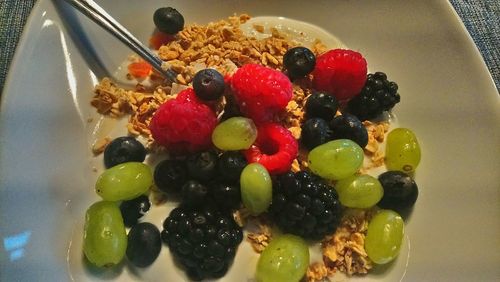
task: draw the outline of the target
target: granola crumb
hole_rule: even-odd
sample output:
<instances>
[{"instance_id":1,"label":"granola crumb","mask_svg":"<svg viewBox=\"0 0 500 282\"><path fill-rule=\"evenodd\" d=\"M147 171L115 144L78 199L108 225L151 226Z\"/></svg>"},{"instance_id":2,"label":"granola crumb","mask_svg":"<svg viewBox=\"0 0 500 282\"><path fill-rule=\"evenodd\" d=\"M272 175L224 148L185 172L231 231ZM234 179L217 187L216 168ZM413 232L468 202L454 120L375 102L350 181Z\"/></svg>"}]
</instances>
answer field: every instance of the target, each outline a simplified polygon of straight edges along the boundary
<instances>
[{"instance_id":1,"label":"granola crumb","mask_svg":"<svg viewBox=\"0 0 500 282\"><path fill-rule=\"evenodd\" d=\"M261 220L259 220L258 225L259 232L252 232L248 233L247 238L255 252L260 253L267 247L272 237L271 230L270 226L266 223Z\"/></svg>"},{"instance_id":2,"label":"granola crumb","mask_svg":"<svg viewBox=\"0 0 500 282\"><path fill-rule=\"evenodd\" d=\"M306 273L306 281L309 282L323 281L325 278L329 276L329 272L327 267L326 267L324 263L320 262L316 262L308 266Z\"/></svg>"},{"instance_id":3,"label":"granola crumb","mask_svg":"<svg viewBox=\"0 0 500 282\"><path fill-rule=\"evenodd\" d=\"M93 155L98 155L104 152L105 149L107 145L111 142L111 138L107 137L106 137L99 139L94 143L92 147L92 152L95 154Z\"/></svg>"}]
</instances>

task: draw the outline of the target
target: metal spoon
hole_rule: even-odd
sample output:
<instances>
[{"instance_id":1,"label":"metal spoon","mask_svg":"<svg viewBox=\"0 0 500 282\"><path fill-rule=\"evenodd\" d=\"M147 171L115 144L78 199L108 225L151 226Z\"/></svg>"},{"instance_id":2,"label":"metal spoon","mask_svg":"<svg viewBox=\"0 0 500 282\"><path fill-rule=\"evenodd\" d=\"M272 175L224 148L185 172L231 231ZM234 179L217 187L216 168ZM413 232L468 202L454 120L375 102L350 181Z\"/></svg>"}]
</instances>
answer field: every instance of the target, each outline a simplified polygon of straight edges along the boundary
<instances>
[{"instance_id":1,"label":"metal spoon","mask_svg":"<svg viewBox=\"0 0 500 282\"><path fill-rule=\"evenodd\" d=\"M113 35L118 39L124 43L131 49L148 62L159 72L172 82L177 82L176 78L177 73L170 69L166 69L162 68L163 61L136 38L125 28L105 11L105 10L92 0L64 0Z\"/></svg>"}]
</instances>

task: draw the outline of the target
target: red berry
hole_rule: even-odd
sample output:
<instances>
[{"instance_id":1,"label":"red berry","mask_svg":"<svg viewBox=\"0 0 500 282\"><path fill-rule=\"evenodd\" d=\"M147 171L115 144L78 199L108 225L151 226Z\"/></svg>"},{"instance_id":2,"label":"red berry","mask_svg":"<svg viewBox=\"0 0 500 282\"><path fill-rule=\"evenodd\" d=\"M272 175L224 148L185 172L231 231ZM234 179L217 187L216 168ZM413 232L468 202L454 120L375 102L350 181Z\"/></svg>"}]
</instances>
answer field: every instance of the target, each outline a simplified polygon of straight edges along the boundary
<instances>
[{"instance_id":1,"label":"red berry","mask_svg":"<svg viewBox=\"0 0 500 282\"><path fill-rule=\"evenodd\" d=\"M360 53L351 50L339 49L333 49L317 57L316 64L313 74L313 87L317 90L322 91L326 91L332 94L340 101L345 101L360 93L361 90L365 83L367 75L367 63Z\"/></svg>"},{"instance_id":2,"label":"red berry","mask_svg":"<svg viewBox=\"0 0 500 282\"><path fill-rule=\"evenodd\" d=\"M297 156L298 152L298 143L289 130L276 123L268 123L258 127L258 135L254 144L247 150L244 153L248 163L257 162L264 166L270 174L277 174L284 173L290 170L291 165L293 161Z\"/></svg>"},{"instance_id":3,"label":"red berry","mask_svg":"<svg viewBox=\"0 0 500 282\"><path fill-rule=\"evenodd\" d=\"M257 123L267 122L273 120L274 116L284 110L291 99L293 94L292 85L288 77L279 71L256 64L247 64L237 70L231 79L231 85L241 112L252 119Z\"/></svg>"},{"instance_id":4,"label":"red berry","mask_svg":"<svg viewBox=\"0 0 500 282\"><path fill-rule=\"evenodd\" d=\"M169 100L160 106L153 116L149 127L154 140L159 144L166 147L171 151L178 153L195 152L207 149L211 146L211 134L216 125L217 121L216 115L209 107L198 100L192 88L188 88L180 92L175 99Z\"/></svg>"}]
</instances>

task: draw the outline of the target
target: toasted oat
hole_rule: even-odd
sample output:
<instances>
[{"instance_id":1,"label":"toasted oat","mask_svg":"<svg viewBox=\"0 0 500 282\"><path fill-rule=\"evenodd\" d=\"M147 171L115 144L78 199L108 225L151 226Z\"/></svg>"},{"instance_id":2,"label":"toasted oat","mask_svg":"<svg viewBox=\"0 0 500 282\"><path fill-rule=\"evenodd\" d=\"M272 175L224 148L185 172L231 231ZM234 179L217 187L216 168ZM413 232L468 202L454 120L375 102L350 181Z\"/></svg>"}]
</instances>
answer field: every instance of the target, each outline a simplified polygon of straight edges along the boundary
<instances>
[{"instance_id":1,"label":"toasted oat","mask_svg":"<svg viewBox=\"0 0 500 282\"><path fill-rule=\"evenodd\" d=\"M107 137L99 139L93 144L92 148L92 152L96 155L103 153L107 145L111 142L111 138Z\"/></svg>"},{"instance_id":2,"label":"toasted oat","mask_svg":"<svg viewBox=\"0 0 500 282\"><path fill-rule=\"evenodd\" d=\"M385 138L385 134L389 131L389 123L384 121L382 122L376 123L369 121L364 121L363 124L367 130L368 134L368 143L364 149L365 153L370 156L371 163L363 168L365 171L371 168L378 167L384 165L384 155L379 145L384 142Z\"/></svg>"},{"instance_id":3,"label":"toasted oat","mask_svg":"<svg viewBox=\"0 0 500 282\"><path fill-rule=\"evenodd\" d=\"M272 236L270 226L265 223L259 220L258 225L259 231L254 233L249 233L247 236L247 241L249 241L251 245L255 252L260 253L267 247L270 241Z\"/></svg>"},{"instance_id":4,"label":"toasted oat","mask_svg":"<svg viewBox=\"0 0 500 282\"><path fill-rule=\"evenodd\" d=\"M365 274L372 268L372 264L364 248L364 242L366 235L368 223L373 213L373 210L348 210L342 219L340 225L332 236L327 237L322 241L323 261L329 273L340 271L345 273L349 276L356 274Z\"/></svg>"},{"instance_id":5,"label":"toasted oat","mask_svg":"<svg viewBox=\"0 0 500 282\"><path fill-rule=\"evenodd\" d=\"M329 272L327 268L324 263L319 262L315 262L309 266L306 272L306 281L309 282L322 281L329 276Z\"/></svg>"}]
</instances>

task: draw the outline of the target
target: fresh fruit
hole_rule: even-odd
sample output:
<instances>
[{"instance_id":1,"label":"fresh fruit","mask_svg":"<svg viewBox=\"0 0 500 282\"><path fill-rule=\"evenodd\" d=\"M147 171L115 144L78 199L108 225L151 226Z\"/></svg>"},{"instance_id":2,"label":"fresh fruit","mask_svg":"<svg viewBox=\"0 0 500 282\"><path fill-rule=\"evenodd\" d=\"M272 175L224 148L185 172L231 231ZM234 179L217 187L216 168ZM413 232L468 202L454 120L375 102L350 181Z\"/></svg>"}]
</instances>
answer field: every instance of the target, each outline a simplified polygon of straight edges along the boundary
<instances>
[{"instance_id":1,"label":"fresh fruit","mask_svg":"<svg viewBox=\"0 0 500 282\"><path fill-rule=\"evenodd\" d=\"M116 203L107 201L100 201L90 206L86 212L84 230L83 251L87 259L93 264L99 267L110 267L121 262L125 255L127 247L127 237L125 228L120 211Z\"/></svg>"},{"instance_id":2,"label":"fresh fruit","mask_svg":"<svg viewBox=\"0 0 500 282\"><path fill-rule=\"evenodd\" d=\"M157 258L161 250L161 243L160 232L156 226L147 222L143 222L133 226L128 233L128 240L126 254L129 261L134 265L138 267L145 267L151 265Z\"/></svg>"},{"instance_id":3,"label":"fresh fruit","mask_svg":"<svg viewBox=\"0 0 500 282\"><path fill-rule=\"evenodd\" d=\"M139 61L137 62L133 62L128 65L127 70L128 68L128 73L134 77L140 79L145 78L149 75L150 75L153 69L151 65L147 62L143 61Z\"/></svg>"},{"instance_id":4,"label":"fresh fruit","mask_svg":"<svg viewBox=\"0 0 500 282\"><path fill-rule=\"evenodd\" d=\"M380 207L386 209L390 209L398 211L410 208L414 205L418 197L418 188L416 183L410 176L403 172L399 171L388 171L381 174L378 178L384 190L384 194L378 205Z\"/></svg>"},{"instance_id":5,"label":"fresh fruit","mask_svg":"<svg viewBox=\"0 0 500 282\"><path fill-rule=\"evenodd\" d=\"M316 174L324 178L332 180L339 180L354 175L363 164L364 153L361 147L353 141L348 139L340 139L331 141L315 148L309 153L308 160L310 169Z\"/></svg>"},{"instance_id":6,"label":"fresh fruit","mask_svg":"<svg viewBox=\"0 0 500 282\"><path fill-rule=\"evenodd\" d=\"M150 210L151 204L147 195L142 195L131 200L121 202L119 207L122 215L125 226L131 227L137 223L139 218L140 218Z\"/></svg>"},{"instance_id":7,"label":"fresh fruit","mask_svg":"<svg viewBox=\"0 0 500 282\"><path fill-rule=\"evenodd\" d=\"M271 203L272 195L272 180L266 168L260 164L256 163L251 163L245 167L241 174L240 179L241 195L243 204L253 215L257 215L267 210L267 209Z\"/></svg>"},{"instance_id":8,"label":"fresh fruit","mask_svg":"<svg viewBox=\"0 0 500 282\"><path fill-rule=\"evenodd\" d=\"M213 101L219 99L223 94L225 89L225 85L224 78L217 70L213 69L202 69L196 73L193 79L193 88L196 94L200 99L208 101Z\"/></svg>"},{"instance_id":9,"label":"fresh fruit","mask_svg":"<svg viewBox=\"0 0 500 282\"><path fill-rule=\"evenodd\" d=\"M150 36L149 42L150 46L155 50L158 50L161 46L165 45L170 42L174 40L175 38L173 35L162 32L158 30L157 29L151 37Z\"/></svg>"},{"instance_id":10,"label":"fresh fruit","mask_svg":"<svg viewBox=\"0 0 500 282\"><path fill-rule=\"evenodd\" d=\"M284 54L283 61L283 65L291 79L302 77L312 72L314 68L316 63L316 59L314 54L308 48L302 47L295 47L290 49Z\"/></svg>"},{"instance_id":11,"label":"fresh fruit","mask_svg":"<svg viewBox=\"0 0 500 282\"><path fill-rule=\"evenodd\" d=\"M153 20L156 27L161 31L165 33L173 35L182 30L184 26L184 17L175 9L171 7L163 7L156 10L153 16Z\"/></svg>"},{"instance_id":12,"label":"fresh fruit","mask_svg":"<svg viewBox=\"0 0 500 282\"><path fill-rule=\"evenodd\" d=\"M320 118L312 118L307 120L302 124L301 131L301 136L300 138L301 144L305 146L308 150L312 150L314 148L331 140L331 135L332 133L328 124L326 121Z\"/></svg>"},{"instance_id":13,"label":"fresh fruit","mask_svg":"<svg viewBox=\"0 0 500 282\"><path fill-rule=\"evenodd\" d=\"M120 201L133 199L145 193L150 188L153 183L153 178L150 167L142 163L134 162L129 162L127 163L119 164L104 171L98 178L95 187L96 193L105 200L112 201Z\"/></svg>"},{"instance_id":14,"label":"fresh fruit","mask_svg":"<svg viewBox=\"0 0 500 282\"><path fill-rule=\"evenodd\" d=\"M200 102L195 95L193 88L189 88L180 92L175 99L168 100L158 108L152 118L149 126L153 139L159 144L166 147L172 153L197 152L211 147L211 134L217 123L217 119L215 113L206 105Z\"/></svg>"},{"instance_id":15,"label":"fresh fruit","mask_svg":"<svg viewBox=\"0 0 500 282\"><path fill-rule=\"evenodd\" d=\"M332 94L340 101L346 101L358 94L359 94L367 78L367 65L366 61L361 54L352 50L338 49L333 49L317 57L316 64L313 74L313 88L320 91L326 91Z\"/></svg>"},{"instance_id":16,"label":"fresh fruit","mask_svg":"<svg viewBox=\"0 0 500 282\"><path fill-rule=\"evenodd\" d=\"M208 205L194 209L188 209L183 206L175 208L164 221L162 235L163 240L168 246L171 252L176 259L184 268L191 279L196 281L208 278L217 278L221 277L226 273L234 258L237 248L243 238L243 234L241 229L232 218L231 214L223 212L211 205Z\"/></svg>"},{"instance_id":17,"label":"fresh fruit","mask_svg":"<svg viewBox=\"0 0 500 282\"><path fill-rule=\"evenodd\" d=\"M245 167L248 163L245 157L241 152L237 151L226 151L219 157L218 166L218 174L221 179L227 182L234 183L238 183L240 178L241 173Z\"/></svg>"},{"instance_id":18,"label":"fresh fruit","mask_svg":"<svg viewBox=\"0 0 500 282\"><path fill-rule=\"evenodd\" d=\"M202 181L206 181L210 180L215 176L216 172L218 158L217 154L213 151L206 151L191 155L187 158L186 162L189 176L192 178Z\"/></svg>"},{"instance_id":19,"label":"fresh fruit","mask_svg":"<svg viewBox=\"0 0 500 282\"><path fill-rule=\"evenodd\" d=\"M218 148L222 150L231 151L244 150L249 148L253 144L257 137L257 129L253 121L250 119L242 117L232 117L218 124L215 128L212 134L212 141L214 145Z\"/></svg>"},{"instance_id":20,"label":"fresh fruit","mask_svg":"<svg viewBox=\"0 0 500 282\"><path fill-rule=\"evenodd\" d=\"M244 153L249 164L255 162L262 164L270 174L276 174L283 173L289 170L293 161L297 157L298 151L298 143L289 130L278 124L274 123L268 123L258 127L258 135L254 144L247 150Z\"/></svg>"},{"instance_id":21,"label":"fresh fruit","mask_svg":"<svg viewBox=\"0 0 500 282\"><path fill-rule=\"evenodd\" d=\"M348 113L344 113L344 114L337 116L331 121L330 126L332 133L332 139L349 139L355 142L362 148L366 146L368 142L368 133L365 127L357 117Z\"/></svg>"},{"instance_id":22,"label":"fresh fruit","mask_svg":"<svg viewBox=\"0 0 500 282\"><path fill-rule=\"evenodd\" d=\"M106 147L104 151L104 160L106 168L109 168L121 163L130 162L144 162L146 155L146 150L142 144L138 140L133 137L123 136L124 137L119 137L110 142Z\"/></svg>"},{"instance_id":23,"label":"fresh fruit","mask_svg":"<svg viewBox=\"0 0 500 282\"><path fill-rule=\"evenodd\" d=\"M211 191L212 196L215 202L219 207L227 209L236 209L240 207L241 201L241 194L239 185L229 184L218 183L213 185Z\"/></svg>"},{"instance_id":24,"label":"fresh fruit","mask_svg":"<svg viewBox=\"0 0 500 282\"><path fill-rule=\"evenodd\" d=\"M340 203L346 207L355 208L370 208L378 203L384 194L384 189L377 179L369 175L354 175L347 178L337 181L335 188L339 196Z\"/></svg>"},{"instance_id":25,"label":"fresh fruit","mask_svg":"<svg viewBox=\"0 0 500 282\"><path fill-rule=\"evenodd\" d=\"M271 218L284 233L291 233L308 239L317 240L321 240L325 235L334 233L340 221L341 215L341 206L338 200L338 196L334 189L319 178L305 171L295 173L289 172L278 177L273 186L273 196L272 203L269 209Z\"/></svg>"},{"instance_id":26,"label":"fresh fruit","mask_svg":"<svg viewBox=\"0 0 500 282\"><path fill-rule=\"evenodd\" d=\"M414 133L410 129L404 128L397 128L391 131L390 131L387 137L385 160L386 166L388 170L397 170L410 173L416 170L421 158L421 152L419 143Z\"/></svg>"},{"instance_id":27,"label":"fresh fruit","mask_svg":"<svg viewBox=\"0 0 500 282\"><path fill-rule=\"evenodd\" d=\"M313 91L313 93L307 98L305 106L306 118L308 119L316 117L321 118L328 122L333 119L339 107L339 103L335 97L327 92Z\"/></svg>"},{"instance_id":28,"label":"fresh fruit","mask_svg":"<svg viewBox=\"0 0 500 282\"><path fill-rule=\"evenodd\" d=\"M194 180L189 180L191 181L186 182L182 188L182 202L187 205L190 206L199 206L203 204L203 202L207 199L208 191L209 193L208 188L204 185Z\"/></svg>"},{"instance_id":29,"label":"fresh fruit","mask_svg":"<svg viewBox=\"0 0 500 282\"><path fill-rule=\"evenodd\" d=\"M178 193L181 191L182 187L187 180L188 176L187 168L185 162L178 160L164 160L156 165L154 172L154 181L157 187L162 191L166 193Z\"/></svg>"},{"instance_id":30,"label":"fresh fruit","mask_svg":"<svg viewBox=\"0 0 500 282\"><path fill-rule=\"evenodd\" d=\"M354 115L355 115L362 121L375 118L380 115L385 111L388 111L393 108L396 104L400 102L400 96L398 93L398 85L395 83L387 80L386 74L382 72L377 72L373 74L368 74L366 82L359 95L356 96L348 102L347 110Z\"/></svg>"},{"instance_id":31,"label":"fresh fruit","mask_svg":"<svg viewBox=\"0 0 500 282\"><path fill-rule=\"evenodd\" d=\"M256 280L259 282L299 282L305 274L309 264L310 255L308 246L304 240L299 237L289 234L285 234L271 240L269 244L264 250L260 256L257 264L256 275Z\"/></svg>"},{"instance_id":32,"label":"fresh fruit","mask_svg":"<svg viewBox=\"0 0 500 282\"><path fill-rule=\"evenodd\" d=\"M291 99L293 95L292 85L288 77L279 71L256 64L246 64L237 70L231 78L231 84L234 95L241 111L244 115L250 118L259 124L265 122L272 121L276 115L284 111L288 103Z\"/></svg>"},{"instance_id":33,"label":"fresh fruit","mask_svg":"<svg viewBox=\"0 0 500 282\"><path fill-rule=\"evenodd\" d=\"M365 240L365 248L369 258L376 264L384 264L389 262L396 258L400 250L404 235L404 222L400 215L393 211L389 210L380 210L373 216L368 225L367 234Z\"/></svg>"}]
</instances>

